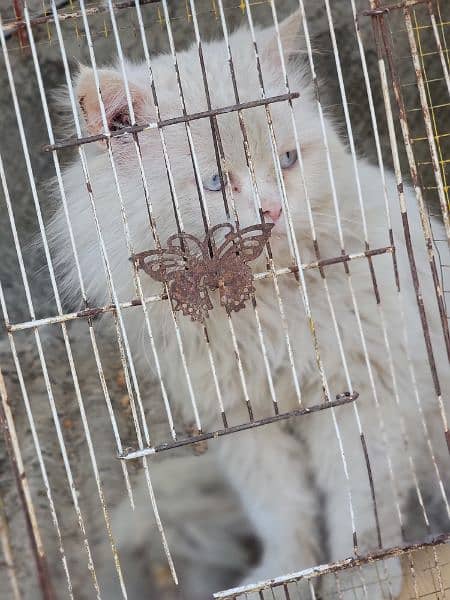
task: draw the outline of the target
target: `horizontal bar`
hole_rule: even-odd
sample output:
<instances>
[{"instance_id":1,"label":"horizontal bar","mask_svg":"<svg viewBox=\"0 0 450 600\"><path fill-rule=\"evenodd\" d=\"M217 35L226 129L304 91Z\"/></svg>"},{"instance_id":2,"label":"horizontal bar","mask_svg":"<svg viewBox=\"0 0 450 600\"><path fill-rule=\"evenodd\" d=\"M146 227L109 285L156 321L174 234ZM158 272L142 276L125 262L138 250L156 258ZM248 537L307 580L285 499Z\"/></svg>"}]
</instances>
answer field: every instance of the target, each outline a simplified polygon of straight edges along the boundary
<instances>
[{"instance_id":1,"label":"horizontal bar","mask_svg":"<svg viewBox=\"0 0 450 600\"><path fill-rule=\"evenodd\" d=\"M450 534L445 533L434 537L424 542L413 544L398 546L380 550L362 556L352 557L331 563L320 565L297 572L249 585L238 587L215 593L212 597L217 600L237 600L238 596L274 588L280 586L329 574L381 560L401 556L410 552L446 544L450 541Z\"/></svg>"},{"instance_id":2,"label":"horizontal bar","mask_svg":"<svg viewBox=\"0 0 450 600\"><path fill-rule=\"evenodd\" d=\"M387 246L350 254L344 254L334 257L322 259L308 263L301 264L300 267L294 266L275 269L275 275L277 276L286 274L297 273L301 270L306 270L324 267L346 262L357 259L364 258L388 253L391 254L394 250L394 246ZM268 278L273 275L273 271L266 271L254 274L254 280L258 280Z\"/></svg>"},{"instance_id":3,"label":"horizontal bar","mask_svg":"<svg viewBox=\"0 0 450 600\"><path fill-rule=\"evenodd\" d=\"M11 333L48 325L61 323L77 319L86 318L94 318L102 314L109 312L114 312L116 308L115 304L109 304L102 307L97 307L89 308L74 312L12 324L7 322L5 325L6 330ZM327 258L296 266L286 267L275 269L275 276L297 273L300 270L305 270L324 267L357 259L394 252L394 246L387 246L361 252L350 254L340 255L336 257ZM167 295L163 293L144 298L144 303L147 304L163 300L167 300ZM119 304L120 309L143 305L140 299L134 299L127 302L123 302ZM254 280L260 280L272 277L274 273L270 270L254 274Z\"/></svg>"},{"instance_id":4,"label":"horizontal bar","mask_svg":"<svg viewBox=\"0 0 450 600\"><path fill-rule=\"evenodd\" d=\"M394 246L385 246L357 253L348 254L348 253L340 255L336 257L322 259L301 265L300 268L304 270L323 267L344 262L348 262L355 259L364 258L388 253L389 254L393 253L395 249ZM293 272L299 270L294 267Z\"/></svg>"},{"instance_id":5,"label":"horizontal bar","mask_svg":"<svg viewBox=\"0 0 450 600\"><path fill-rule=\"evenodd\" d=\"M9 22L3 22L2 28L6 39L8 39L14 34L26 28L26 23L24 19L20 18ZM32 27L48 23L55 22L52 14L40 13L42 14L29 20ZM85 11L87 16L107 12L109 12L108 3L103 3L98 6L87 8ZM61 21L72 19L81 18L83 13L80 11L71 12L58 14L58 20ZM120 2L116 2L113 6L114 11L126 8L130 8L135 6L135 0L127 0ZM140 0L140 5L153 4L161 0ZM58 10L69 4L71 0L65 0L58 5Z\"/></svg>"},{"instance_id":6,"label":"horizontal bar","mask_svg":"<svg viewBox=\"0 0 450 600\"><path fill-rule=\"evenodd\" d=\"M208 433L202 433L185 439L164 443L151 447L144 448L139 450L128 450L117 458L124 460L131 460L158 453L162 451L180 447L211 439L217 439L222 436L254 428L289 419L293 417L304 416L327 409L347 404L355 401L359 395L358 391L352 394L347 392L340 395L333 401L325 402L306 408L301 408L264 418L247 422L242 424L221 429Z\"/></svg>"},{"instance_id":7,"label":"horizontal bar","mask_svg":"<svg viewBox=\"0 0 450 600\"><path fill-rule=\"evenodd\" d=\"M425 4L429 2L429 0L402 0L402 1L372 9L367 9L362 11L361 14L364 16L371 16L373 17L388 13L391 11L415 6L421 4Z\"/></svg>"},{"instance_id":8,"label":"horizontal bar","mask_svg":"<svg viewBox=\"0 0 450 600\"><path fill-rule=\"evenodd\" d=\"M115 312L116 308L116 304L109 304L102 307L96 307L84 309L76 312L67 313L45 318L32 320L25 322L13 324L6 323L5 328L8 332L12 333L53 324L58 324L73 320L80 318L94 318L102 314L109 312ZM119 308L128 308L132 306L140 306L142 303L140 299L134 299L134 300L120 303ZM151 296L144 299L145 304L166 299L168 298L164 293L159 295Z\"/></svg>"},{"instance_id":9,"label":"horizontal bar","mask_svg":"<svg viewBox=\"0 0 450 600\"><path fill-rule=\"evenodd\" d=\"M208 118L223 114L245 110L261 106L267 106L274 103L288 101L299 98L300 94L297 92L268 97L261 99L227 106L200 112L183 115L176 117L139 125L124 127L117 131L78 138L69 138L58 141L54 144L44 145L42 149L47 152L69 147L78 146L98 141L105 141L112 138L118 138L127 135L134 134L148 130L162 128L176 124L184 123L204 118Z\"/></svg>"}]
</instances>

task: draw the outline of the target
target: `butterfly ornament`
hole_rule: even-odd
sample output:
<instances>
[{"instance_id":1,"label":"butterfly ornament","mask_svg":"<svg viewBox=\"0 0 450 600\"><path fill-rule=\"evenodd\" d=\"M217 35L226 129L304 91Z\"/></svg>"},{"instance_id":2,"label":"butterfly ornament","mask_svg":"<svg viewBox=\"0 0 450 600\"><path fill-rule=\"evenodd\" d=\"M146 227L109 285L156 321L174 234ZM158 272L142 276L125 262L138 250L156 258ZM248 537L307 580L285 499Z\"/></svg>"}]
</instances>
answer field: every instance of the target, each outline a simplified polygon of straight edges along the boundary
<instances>
[{"instance_id":1,"label":"butterfly ornament","mask_svg":"<svg viewBox=\"0 0 450 600\"><path fill-rule=\"evenodd\" d=\"M142 252L133 256L137 268L142 270L155 280L166 284L174 311L180 311L194 321L204 322L213 306L208 292L218 289L220 304L229 313L241 310L255 291L252 272L249 263L259 257L271 234L274 223L263 223L243 228L235 228L231 223L223 223L210 228L202 241L189 233L181 233L170 236L167 241L166 247ZM220 243L216 243L216 238L223 239Z\"/></svg>"}]
</instances>

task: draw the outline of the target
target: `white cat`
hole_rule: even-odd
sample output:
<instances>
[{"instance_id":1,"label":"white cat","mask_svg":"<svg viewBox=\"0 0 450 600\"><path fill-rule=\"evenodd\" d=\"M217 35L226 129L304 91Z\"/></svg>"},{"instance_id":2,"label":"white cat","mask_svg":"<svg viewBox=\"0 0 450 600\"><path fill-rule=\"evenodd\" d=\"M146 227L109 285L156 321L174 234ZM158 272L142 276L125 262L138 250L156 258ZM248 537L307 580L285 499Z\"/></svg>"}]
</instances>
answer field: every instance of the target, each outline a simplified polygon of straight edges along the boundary
<instances>
[{"instance_id":1,"label":"white cat","mask_svg":"<svg viewBox=\"0 0 450 600\"><path fill-rule=\"evenodd\" d=\"M226 436L210 444L263 544L262 562L245 578L248 583L349 556L354 551L348 488L332 413L327 411ZM421 488L437 497L437 482L418 413L405 350L391 254L375 256L373 261L394 366L399 409L367 258L350 260L348 276L342 263L324 267L347 362L371 462L383 547L395 546L403 541L384 442L386 438L401 510L405 510L413 483L408 454L413 456ZM275 391L270 390L253 304L232 315L248 394L255 418L272 415L274 394L282 413L299 407L287 349L286 335L271 277L256 280L256 303ZM296 12L280 25L291 90L301 93L293 103L308 193L322 259L338 256L341 252L324 143L312 85L301 60L300 18ZM189 391L168 301L148 303L149 318L171 407L187 421L193 421L191 398L194 394L204 432L223 427L202 325L176 313L192 387ZM137 297L115 181L104 142L85 145L92 192L119 302ZM439 467L448 472L448 457L404 246L395 180L390 173L387 180L412 359ZM293 265L286 211L277 182L264 106L242 111L265 221L274 223L270 241L276 267ZM89 197L82 168L78 162L65 170L64 182L81 268L91 306L109 302L110 298ZM301 284L292 273L277 277L304 406L320 404L324 398L310 326L303 306ZM359 553L378 549L371 492L354 409L349 404L335 410L348 470ZM302 263L316 260L293 128L286 101L270 106L289 207ZM210 293L214 308L205 322L229 426L249 421L249 417L226 312L215 291ZM154 248L137 152L131 135L111 140L134 253ZM315 268L303 271L330 398L349 389L337 336L320 270ZM183 230L202 239L205 233L185 125L181 123L163 128ZM348 253L365 251L360 209L351 156L326 117L326 130L340 212L345 249ZM242 228L259 222L237 112L218 115L217 119L231 190ZM178 231L159 131L151 129L138 135L156 228L162 245ZM209 118L191 121L192 139L211 226L226 220ZM414 195L407 191L410 225L421 284L429 291L425 299L442 389L447 392L450 379ZM362 159L358 164L371 248L390 245L379 170ZM223 40L204 43L204 58L213 108L236 103ZM240 29L229 36L241 102L256 100L260 89L253 50L247 29ZM109 126L112 130L131 124L120 67L110 67L99 71L101 91ZM63 287L73 302L81 297L63 211L59 208L51 226L54 250ZM177 55L188 114L208 109L196 46ZM272 97L286 92L274 29L256 31L266 94ZM181 114L176 78L170 54L151 60L162 119ZM123 309L127 334L141 378L155 365L141 306ZM125 64L137 123L154 122L157 118L146 64ZM93 72L83 66L74 84L88 136L104 131ZM389 597L389 584L375 584L375 566L362 570L370 599ZM392 594L398 593L401 585L399 562L393 559L385 564ZM139 271L144 297L163 292L162 285ZM357 318L361 319L373 380L372 384L368 371ZM268 270L264 254L251 265L254 272ZM327 551L319 535L319 521L327 530ZM400 414L406 423L407 451L400 427ZM162 402L162 398L145 398L146 406ZM350 295L349 279L358 305L358 315ZM365 597L359 583L357 597Z\"/></svg>"}]
</instances>

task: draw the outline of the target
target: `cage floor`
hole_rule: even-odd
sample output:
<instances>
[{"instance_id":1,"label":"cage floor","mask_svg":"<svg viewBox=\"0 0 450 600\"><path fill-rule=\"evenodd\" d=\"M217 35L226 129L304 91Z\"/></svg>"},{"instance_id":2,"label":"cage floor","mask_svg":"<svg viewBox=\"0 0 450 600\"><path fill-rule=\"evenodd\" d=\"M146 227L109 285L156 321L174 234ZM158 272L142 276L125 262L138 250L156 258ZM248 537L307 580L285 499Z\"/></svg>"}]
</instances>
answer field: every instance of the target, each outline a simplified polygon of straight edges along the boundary
<instances>
[{"instance_id":1,"label":"cage floor","mask_svg":"<svg viewBox=\"0 0 450 600\"><path fill-rule=\"evenodd\" d=\"M450 598L450 548L447 544L434 549L427 549L419 551L414 554L414 577L411 570L408 557L403 558L402 565L404 576L404 583L403 588L398 600L408 600L418 598L441 599L446 598ZM440 575L442 582L442 587L435 564L435 554L437 556L440 567Z\"/></svg>"}]
</instances>

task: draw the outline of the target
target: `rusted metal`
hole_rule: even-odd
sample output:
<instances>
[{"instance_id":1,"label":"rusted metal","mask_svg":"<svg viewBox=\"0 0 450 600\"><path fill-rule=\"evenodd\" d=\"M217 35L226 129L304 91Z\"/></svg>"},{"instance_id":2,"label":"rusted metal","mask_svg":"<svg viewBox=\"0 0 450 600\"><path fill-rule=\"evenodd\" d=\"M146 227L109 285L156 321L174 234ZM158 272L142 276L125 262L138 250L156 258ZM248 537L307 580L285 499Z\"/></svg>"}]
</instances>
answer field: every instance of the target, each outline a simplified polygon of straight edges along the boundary
<instances>
[{"instance_id":1,"label":"rusted metal","mask_svg":"<svg viewBox=\"0 0 450 600\"><path fill-rule=\"evenodd\" d=\"M23 22L23 11L22 6L20 0L13 0L13 7L16 18L16 23ZM25 47L27 45L28 41L26 32L23 27L20 27L16 30L21 48Z\"/></svg>"},{"instance_id":2,"label":"rusted metal","mask_svg":"<svg viewBox=\"0 0 450 600\"><path fill-rule=\"evenodd\" d=\"M37 571L40 589L43 600L56 600L52 585L45 553L37 522L35 511L29 490L27 477L24 470L13 419L7 395L6 384L0 369L0 427L2 431L7 454L15 480L20 503L26 523L26 527Z\"/></svg>"},{"instance_id":3,"label":"rusted metal","mask_svg":"<svg viewBox=\"0 0 450 600\"><path fill-rule=\"evenodd\" d=\"M379 548L382 548L382 542L378 511L372 471L366 442L365 437L361 432L360 437L368 475L373 507L375 520L376 524L377 538Z\"/></svg>"},{"instance_id":4,"label":"rusted metal","mask_svg":"<svg viewBox=\"0 0 450 600\"><path fill-rule=\"evenodd\" d=\"M403 14L410 47L411 55L414 67L419 94L421 109L430 151L431 162L441 208L442 217L447 238L450 243L450 227L449 208L445 193L443 177L442 176L438 152L434 135L431 116L425 86L425 81L426 77L422 69L423 65L419 59L419 54L414 32L410 8L404 7Z\"/></svg>"},{"instance_id":5,"label":"rusted metal","mask_svg":"<svg viewBox=\"0 0 450 600\"><path fill-rule=\"evenodd\" d=\"M245 423L229 427L225 429L220 429L213 432L209 432L172 442L167 442L143 449L135 450L131 448L127 449L124 453L118 456L119 459L126 460L131 460L158 453L162 451L194 444L211 439L217 439L222 436L290 419L290 418L304 416L324 410L333 408L355 402L359 396L359 392L345 392L345 393L337 395L335 400L325 402L305 408L301 408L256 420L251 420Z\"/></svg>"},{"instance_id":6,"label":"rusted metal","mask_svg":"<svg viewBox=\"0 0 450 600\"><path fill-rule=\"evenodd\" d=\"M227 106L189 114L184 114L177 117L122 128L116 131L112 131L107 134L104 133L91 136L86 136L78 138L68 138L58 141L53 144L44 145L42 149L47 152L81 145L99 141L106 141L112 138L119 138L124 136L141 132L151 129L161 129L169 126L188 122L200 119L214 117L218 115L249 109L274 103L292 100L301 97L297 91L292 93L279 95L266 98Z\"/></svg>"},{"instance_id":7,"label":"rusted metal","mask_svg":"<svg viewBox=\"0 0 450 600\"><path fill-rule=\"evenodd\" d=\"M411 177L419 207L422 225L427 245L429 263L434 282L439 281L433 249L431 244L432 240L427 219L427 215L418 178L416 162L411 148L412 144L400 82L396 69L390 40L383 14L373 17L372 21L379 60L384 61L383 48L386 55L396 103L398 108L403 140L407 154ZM400 206L402 215L402 222L411 274L413 283L427 351L428 360L434 383L436 394L440 397L441 392L431 340L430 332L421 289L412 242L407 211L402 189L399 189ZM440 288L435 286L436 299L441 319L444 340L446 344L447 354L450 361L450 337L448 333L448 323L442 303ZM380 0L371 0L371 7L380 8Z\"/></svg>"},{"instance_id":8,"label":"rusted metal","mask_svg":"<svg viewBox=\"0 0 450 600\"><path fill-rule=\"evenodd\" d=\"M236 275L237 278L247 282L249 276L254 280L273 277L275 283L278 275L291 274L298 276L297 281L302 276L305 269L318 268L324 280L326 279L326 267L337 264L342 263L345 270L349 278L351 294L353 290L351 286L349 261L359 258L367 258L377 303L380 304L380 296L374 270L372 257L378 254L391 253L393 257L396 282L398 288L398 277L395 259L395 250L392 232L390 231L390 245L383 248L370 249L368 240L366 240L365 251L353 254L347 253L342 242L341 255L336 257L322 259L319 250L315 236L313 236L313 242L315 246L316 254L316 261L306 264L302 264L300 259L296 260L294 266L289 266L282 268L275 268L271 260L270 247L267 243L265 247L270 260L267 265L267 271L250 275L243 267L241 260L237 260L237 268L236 272L230 273L224 270L230 265L222 265L222 262L219 247L219 256L215 256L215 246L210 238L201 240L192 236L187 236L183 231L183 225L178 213L178 205L175 211L175 217L177 221L178 230L178 234L169 239L177 240L171 248L166 247L162 249L155 240L155 250L134 255L135 261L135 273L137 276L137 266L145 271L145 261L151 257L156 258L160 263L157 271L164 271L164 282L166 285L166 291L148 298L143 297L142 290L138 290L134 293L139 293L139 298L126 302L119 303L116 297L111 297L110 304L104 307L92 307L88 306L86 297L85 300L84 309L74 313L64 314L61 312L55 317L49 317L44 319L36 320L33 314L31 320L25 323L11 324L7 323L7 329L10 334L14 332L30 328L36 329L41 326L51 323L58 323L63 324L72 319L87 318L90 328L91 336L93 334L92 321L94 318L108 311L112 313L117 324L117 316L120 316L121 309L133 306L143 306L145 311L145 306L147 302L159 301L167 299L179 304L178 309L185 314L190 314L194 311L194 316L200 316L197 320L202 321L208 315L208 310L202 312L201 307L199 309L196 303L199 298L204 301L207 297L210 305L211 303L208 297L208 289L221 289L220 282L220 278L225 279L229 274L232 279L231 287L236 286L237 291L242 292L242 282L236 281L232 278ZM264 96L261 100L248 103L240 103L238 95L234 106L221 109L216 109L212 110L209 100L209 92L203 60L203 55L200 42L199 44L199 57L203 75L207 100L207 106L208 110L201 113L197 113L189 116L183 106L183 116L162 121L158 113L157 101L155 101L157 112L155 123L148 123L144 125L139 124L132 127L123 129L119 132L107 133L107 125L105 128L106 133L97 136L81 137L81 133L79 130L77 139L61 140L61 142L50 141L49 145L44 148L48 151L53 151L56 158L58 148L68 147L72 145L77 146L80 154L83 152L82 144L98 141L106 141L106 146L111 158L111 162L113 167L112 153L110 141L111 137L118 137L129 134L134 141L138 152L138 157L141 161L141 154L138 136L139 132L149 129L153 129L158 130L159 135L164 136L163 127L178 123L188 125L189 121L194 119L207 118L210 122L219 174L222 185L222 190L227 218L229 218L229 213L227 203L227 196L225 192L226 184L225 182L226 174L221 172L221 168L223 157L223 150L221 146L220 134L217 120L217 116L221 112L230 112L235 109L239 114L239 117L244 140L244 147L252 181L252 186L254 186L255 202L257 205L258 196L256 178L252 165L252 160L250 155L245 124L241 114L242 109L260 106L264 106L266 110L268 120L269 130L271 133L271 120L269 108L271 101L277 101ZM250 423L247 423L232 427L228 427L225 413L222 409L221 417L222 416L224 429L209 433L202 433L201 429L197 428L197 422L194 427L193 436L188 439L177 440L157 446L153 446L146 440L145 446L139 447L136 451L118 452L120 458L126 459L141 458L145 461L146 456L163 450L180 446L192 444L194 448L198 448L205 444L208 439L212 439L230 433L264 425L284 419L314 412L315 406L308 409L300 409L286 413L278 414L278 404L273 401L273 407L275 412L275 416L264 419L254 420L250 404L249 409ZM369 479L377 524L378 542L381 547L381 538L378 524L375 493L373 485L373 480L364 436L360 427L360 436L369 474ZM204 224L207 238L211 228L208 219L208 215L204 208L202 201L202 193L199 187L199 181L197 171L198 167L195 163L194 153L192 144L190 139L190 152L195 175ZM356 399L357 393L349 394L340 395L335 402L328 402L318 405L317 411L326 408L330 408L333 412L333 407L350 402ZM227 301L223 304L229 311L238 310L244 306L239 306L251 298L257 319L257 304L254 296L245 289L244 300L240 297L242 294L235 292L240 302L236 305L238 308L227 306ZM168 268L165 262L161 265L162 261L167 260L167 253L175 248L176 252L175 271L179 275L175 275L170 266ZM151 212L150 202L147 197L146 185L144 182L144 192L146 196L146 201L149 214L150 225L156 237L156 222ZM174 190L171 179L170 166L167 159L166 165L173 205L177 204ZM196 273L192 287L188 290L189 276L190 265ZM296 94L292 94L288 89L289 93L282 97L287 100L292 110L292 99L299 96ZM187 252L192 244L199 248L199 253L192 256ZM103 6L94 8L95 12L103 12L107 9L107 3L111 11L111 2L107 2ZM185 292L189 299L183 311L182 302L178 296L182 296ZM314 338L314 322L311 315L307 310L306 312ZM258 50L255 44L255 50L258 66L258 73L260 76L260 84L264 87L262 80L261 72L259 68ZM374 9L372 16L377 18L387 12L380 8L377 13ZM209 348L209 336L205 324L203 323L204 336ZM282 583L285 596L289 600L289 592L287 587L287 583ZM174 294L170 288L174 281L177 283L177 293ZM356 530L353 530L354 547L357 548ZM84 9L79 15L86 17L90 9ZM133 6L134 2L130 0L130 2L119 3L125 6ZM89 192L92 196L92 190L88 178L86 182ZM326 388L326 379L324 375L323 381L325 382L324 389L325 395L328 399ZM228 222L216 227L231 227ZM264 225L264 220L261 209L259 209L263 227ZM172 315L176 320L173 312L175 308L173 304L168 306L172 309ZM154 0L143 0L140 4L146 4ZM235 80L233 78L233 85L237 94L237 88ZM239 225L237 219L235 222L237 231L239 231ZM53 14L56 24L58 21L58 15ZM233 73L232 59L230 53L230 65ZM125 352L123 352L123 360L122 365L126 361ZM236 249L233 248L234 256L241 256L241 254L236 254ZM247 14L250 15L250 10L246 1L247 10ZM259 592L261 598L265 598L261 589ZM153 79L150 75L152 88L154 91ZM127 380L125 385L130 386L130 381L124 376ZM136 8L139 15L139 9L138 2L136 2ZM319 352L319 348L317 344L316 353L318 357ZM353 403L353 407L357 412L357 404ZM128 255L133 255L133 250L129 250ZM202 285L193 285L200 280ZM351 386L346 384L347 389L353 390ZM241 597L240 591L234 598ZM343 100L345 107L347 102L344 96ZM264 244L262 244L260 254L264 249ZM245 401L249 403L248 397L244 397ZM235 352L238 352L236 342L235 347ZM124 83L126 86L126 77L124 77ZM125 460L121 464L123 465L127 464ZM165 17L166 23L169 21L165 15ZM113 9L117 8L117 4L115 4ZM117 46L121 45L116 40ZM238 215L233 206L236 216ZM184 96L180 90L181 97ZM273 161L276 163L276 156ZM231 197L231 204L234 202ZM96 68L93 64L94 72ZM401 194L404 190L399 190ZM279 196L284 196L281 192ZM273 147L276 149L276 143ZM166 159L166 153L163 157ZM124 220L126 226L126 217ZM235 343L235 337L232 342ZM122 357L122 348L121 350L121 359ZM99 362L96 367L99 368ZM401 5L405 5L404 1ZM177 70L177 78L179 74ZM135 122L133 118L131 122ZM274 155L278 155L276 151ZM100 7L100 10L95 10ZM178 66L175 66L176 71ZM330 31L332 29L330 24ZM164 146L164 153L166 150ZM120 197L122 207L122 200ZM139 441L136 445L137 448ZM170 27L170 21L168 27ZM259 225L254 227L260 227ZM151 272L149 274L153 276ZM73 372L72 377L74 378Z\"/></svg>"},{"instance_id":9,"label":"rusted metal","mask_svg":"<svg viewBox=\"0 0 450 600\"><path fill-rule=\"evenodd\" d=\"M444 408L429 327L422 294L421 283L419 278L409 224L408 213L393 116L392 111L384 52L387 59L394 95L398 110L403 140L414 190L418 206L422 228L426 243L430 268L432 273L437 301L448 355L450 360L450 349L448 343L448 325L440 305L440 298L443 292L436 283L438 280L428 213L424 201L418 176L417 167L412 148L412 141L407 120L407 114L402 95L400 82L394 61L392 43L386 23L384 14L373 16L372 21L374 30L383 95L396 178L399 202L408 260L426 347L428 361L433 381L436 397L442 418L444 435L448 433L448 424ZM413 465L411 455L409 459L415 483L418 500L422 508L425 522L428 526L428 521ZM371 8L380 8L380 0L370 0ZM440 567L435 554L435 565L439 573ZM414 572L413 560L410 553L411 571ZM404 426L402 425L403 434L406 440ZM400 524L403 533L404 523ZM432 459L433 453L430 446Z\"/></svg>"},{"instance_id":10,"label":"rusted metal","mask_svg":"<svg viewBox=\"0 0 450 600\"><path fill-rule=\"evenodd\" d=\"M215 154L216 164L218 169L218 173L221 185L221 192L226 215L229 220L230 217L227 195L227 185L229 182L228 173L224 171L222 165L224 164L225 158L221 136L216 116L210 116L210 124ZM190 5L192 14L200 66L201 67L203 83L208 110L212 110L211 97L206 70L203 52L202 42L200 37L196 9L194 0L190 0Z\"/></svg>"},{"instance_id":11,"label":"rusted metal","mask_svg":"<svg viewBox=\"0 0 450 600\"><path fill-rule=\"evenodd\" d=\"M16 562L14 557L8 521L2 497L0 495L0 547L1 547L4 559L0 561L0 569L6 569L10 584L10 590L12 594L12 600L21 600L22 596L20 592L16 568Z\"/></svg>"},{"instance_id":12,"label":"rusted metal","mask_svg":"<svg viewBox=\"0 0 450 600\"><path fill-rule=\"evenodd\" d=\"M63 321L69 321L82 318L92 319L105 313L114 313L117 309L116 304L112 303L99 307L93 307L80 310L75 312L22 322L16 323L5 322L4 326L6 331L12 333L46 325L60 323ZM306 270L325 267L342 262L356 260L373 256L385 254L394 254L394 246L386 246L352 254L341 255L301 264L300 266L289 266L276 269L276 275L287 275L292 274L297 275L300 270ZM163 300L170 298L166 292L146 297L143 300L146 304ZM119 303L120 309L141 306L143 301L139 298L135 298L129 301ZM271 278L273 275L272 271L263 271L253 275L255 280Z\"/></svg>"},{"instance_id":13,"label":"rusted metal","mask_svg":"<svg viewBox=\"0 0 450 600\"><path fill-rule=\"evenodd\" d=\"M389 253L393 253L395 249L394 246L387 246L373 249L368 249L361 253L356 256L351 254L345 253L335 257L323 259L310 263L299 268L305 269L314 268L321 268L342 262L346 263L352 260L358 256L363 256L367 258L382 254Z\"/></svg>"},{"instance_id":14,"label":"rusted metal","mask_svg":"<svg viewBox=\"0 0 450 600\"><path fill-rule=\"evenodd\" d=\"M24 42L27 43L27 39L25 31L27 24L24 18L21 10L16 14L18 18L14 21L10 22L3 22L3 28L5 39L8 39L17 32L21 35L25 35ZM32 27L40 25L54 22L54 16L51 14L42 13L38 16L30 19L29 23ZM89 16L102 13L108 12L108 8L106 3L99 3L99 5L89 8L85 11ZM59 21L82 18L82 11L72 11L74 12L62 13L58 16ZM114 11L127 8L131 8L135 6L135 0L127 0L114 3ZM70 4L70 0L63 0L57 3L58 10ZM139 0L141 5L152 4L159 2L161 0ZM18 0L14 0L15 6Z\"/></svg>"},{"instance_id":15,"label":"rusted metal","mask_svg":"<svg viewBox=\"0 0 450 600\"><path fill-rule=\"evenodd\" d=\"M395 10L402 9L415 6L421 4L425 4L430 0L404 0L399 2L387 5L380 5L375 8L366 9L361 11L361 15L366 16L375 17L383 15Z\"/></svg>"},{"instance_id":16,"label":"rusted metal","mask_svg":"<svg viewBox=\"0 0 450 600\"><path fill-rule=\"evenodd\" d=\"M168 239L166 248L142 252L132 257L138 268L143 270L155 280L163 283L167 286L174 311L180 311L194 321L203 322L213 306L208 294L208 289L219 289L220 303L229 314L245 308L245 303L254 294L253 275L248 263L258 258L268 240L274 223L266 223L235 230L231 223L222 223L209 229L203 241L188 233L171 235ZM218 247L215 238L216 233L227 231L222 242Z\"/></svg>"},{"instance_id":17,"label":"rusted metal","mask_svg":"<svg viewBox=\"0 0 450 600\"><path fill-rule=\"evenodd\" d=\"M405 545L401 545L354 557L353 556L345 559L309 568L302 571L274 578L268 580L215 593L212 597L216 600L236 600L247 598L246 594L255 593L266 590L273 589L304 580L308 581L314 578L373 563L390 558L399 557L416 551L435 547L446 544L450 541L450 534L442 534L419 543Z\"/></svg>"}]
</instances>

